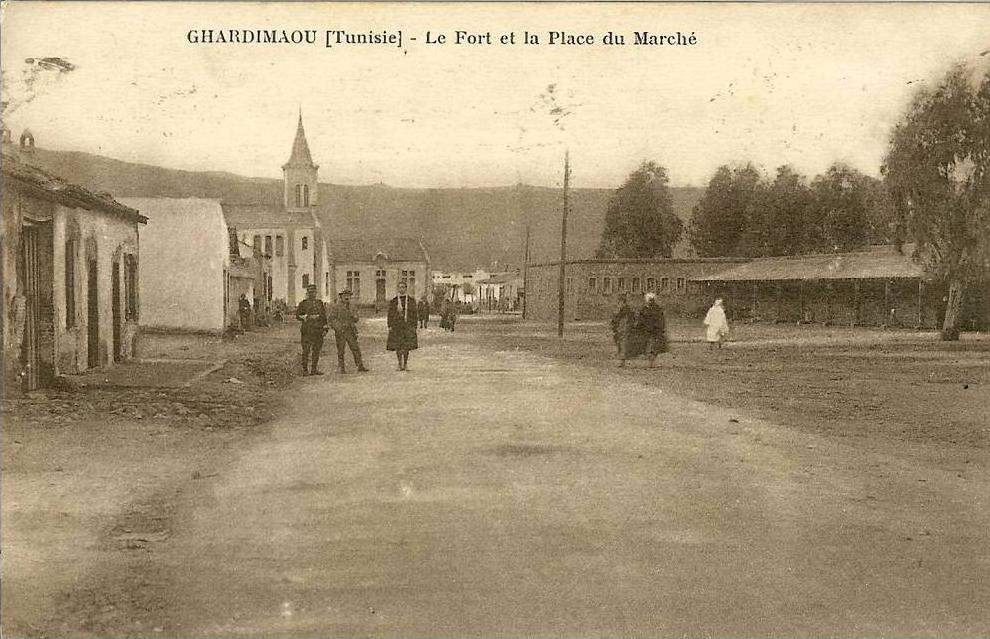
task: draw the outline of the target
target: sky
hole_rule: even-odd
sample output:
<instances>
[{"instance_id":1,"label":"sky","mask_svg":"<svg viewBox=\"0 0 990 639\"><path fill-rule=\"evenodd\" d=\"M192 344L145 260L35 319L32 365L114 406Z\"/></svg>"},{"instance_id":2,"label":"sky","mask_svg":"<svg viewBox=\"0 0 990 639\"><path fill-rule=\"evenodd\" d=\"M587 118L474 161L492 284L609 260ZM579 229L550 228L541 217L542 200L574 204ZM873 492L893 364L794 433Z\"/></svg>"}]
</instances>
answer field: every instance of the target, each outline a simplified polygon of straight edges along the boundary
<instances>
[{"instance_id":1,"label":"sky","mask_svg":"<svg viewBox=\"0 0 990 639\"><path fill-rule=\"evenodd\" d=\"M41 147L92 152L123 160L190 170L226 171L247 176L278 177L291 149L299 108L321 181L343 184L383 183L400 187L479 187L524 183L549 186L561 184L563 150L569 149L574 186L614 188L644 159L666 165L673 185L705 185L718 165L752 162L769 172L785 163L810 176L839 160L876 176L891 132L919 87L932 85L954 62L978 60L990 46L989 4L480 4L134 3L37 3L15 0L2 4L0 52L9 103L3 122L16 136L28 126ZM190 29L316 29L316 45L189 44ZM323 46L326 30L403 33L403 45ZM684 46L632 46L633 31L697 36L697 44ZM25 60L58 55L75 66L71 72L42 71L28 89ZM596 37L594 46L547 44L550 30ZM452 43L457 30L492 35L496 45ZM599 44L609 31L626 36L626 46ZM426 33L447 35L447 44L426 44ZM539 35L540 45L521 44L523 31ZM497 45L500 35L516 33L517 45Z\"/></svg>"}]
</instances>

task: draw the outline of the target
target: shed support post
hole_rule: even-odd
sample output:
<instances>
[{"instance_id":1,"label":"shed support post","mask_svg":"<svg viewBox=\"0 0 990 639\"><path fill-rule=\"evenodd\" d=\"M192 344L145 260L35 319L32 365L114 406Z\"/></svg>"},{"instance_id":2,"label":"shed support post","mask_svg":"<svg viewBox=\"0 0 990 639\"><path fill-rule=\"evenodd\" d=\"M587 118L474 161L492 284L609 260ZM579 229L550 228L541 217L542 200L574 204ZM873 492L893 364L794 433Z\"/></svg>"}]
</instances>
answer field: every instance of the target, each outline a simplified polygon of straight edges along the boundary
<instances>
[{"instance_id":1,"label":"shed support post","mask_svg":"<svg viewBox=\"0 0 990 639\"><path fill-rule=\"evenodd\" d=\"M798 324L801 324L806 322L807 317L805 299L805 284L804 280L800 280L798 284L799 288L798 295L799 293L799 311L800 315Z\"/></svg>"},{"instance_id":2,"label":"shed support post","mask_svg":"<svg viewBox=\"0 0 990 639\"><path fill-rule=\"evenodd\" d=\"M782 291L782 284L778 281L776 285L776 304L775 319L775 323L779 323L781 320Z\"/></svg>"},{"instance_id":3,"label":"shed support post","mask_svg":"<svg viewBox=\"0 0 990 639\"><path fill-rule=\"evenodd\" d=\"M860 282L857 278L854 283L854 308L855 310L853 326L858 326L861 322L861 293Z\"/></svg>"},{"instance_id":4,"label":"shed support post","mask_svg":"<svg viewBox=\"0 0 990 639\"><path fill-rule=\"evenodd\" d=\"M890 307L890 280L884 280L884 311L885 318L883 321L883 327L886 328L894 321L893 312L895 310Z\"/></svg>"},{"instance_id":5,"label":"shed support post","mask_svg":"<svg viewBox=\"0 0 990 639\"><path fill-rule=\"evenodd\" d=\"M916 328L921 329L923 325L923 280L919 278L918 285L917 308L917 323Z\"/></svg>"},{"instance_id":6,"label":"shed support post","mask_svg":"<svg viewBox=\"0 0 990 639\"><path fill-rule=\"evenodd\" d=\"M754 281L753 286L753 300L752 309L751 313L753 322L757 320L759 316L758 311L758 282Z\"/></svg>"}]
</instances>

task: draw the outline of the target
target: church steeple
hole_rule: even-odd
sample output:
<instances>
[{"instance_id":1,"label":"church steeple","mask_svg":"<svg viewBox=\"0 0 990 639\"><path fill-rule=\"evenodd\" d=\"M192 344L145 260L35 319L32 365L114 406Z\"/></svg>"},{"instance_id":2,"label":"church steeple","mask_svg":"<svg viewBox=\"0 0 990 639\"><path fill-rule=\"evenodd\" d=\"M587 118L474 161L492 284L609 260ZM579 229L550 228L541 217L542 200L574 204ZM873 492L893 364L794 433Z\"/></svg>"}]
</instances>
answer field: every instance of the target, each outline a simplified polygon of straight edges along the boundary
<instances>
[{"instance_id":1,"label":"church steeple","mask_svg":"<svg viewBox=\"0 0 990 639\"><path fill-rule=\"evenodd\" d=\"M284 205L287 212L304 212L317 203L318 180L318 165L313 163L312 158L306 137L300 107L296 133L289 159L283 166Z\"/></svg>"}]
</instances>

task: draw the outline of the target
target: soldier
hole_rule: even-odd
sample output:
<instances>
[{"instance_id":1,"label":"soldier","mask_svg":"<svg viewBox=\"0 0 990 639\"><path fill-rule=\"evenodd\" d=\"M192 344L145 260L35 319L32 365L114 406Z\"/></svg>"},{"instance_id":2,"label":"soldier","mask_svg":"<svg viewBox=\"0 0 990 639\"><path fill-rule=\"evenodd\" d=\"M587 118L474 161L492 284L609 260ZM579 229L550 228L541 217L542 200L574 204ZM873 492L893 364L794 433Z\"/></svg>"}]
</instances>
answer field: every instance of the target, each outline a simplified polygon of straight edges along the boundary
<instances>
[{"instance_id":1,"label":"soldier","mask_svg":"<svg viewBox=\"0 0 990 639\"><path fill-rule=\"evenodd\" d=\"M349 305L352 294L348 288L338 294L338 302L331 306L329 316L330 325L334 332L335 341L338 359L338 369L340 373L346 373L345 362L346 347L350 347L354 362L359 372L365 372L369 370L363 365L361 349L358 342L357 327L357 316Z\"/></svg>"},{"instance_id":2,"label":"soldier","mask_svg":"<svg viewBox=\"0 0 990 639\"><path fill-rule=\"evenodd\" d=\"M301 323L302 364L304 375L320 375L324 374L317 368L323 344L324 337L328 330L327 314L323 302L317 298L317 286L312 284L307 287L306 299L300 302L296 311L296 317ZM307 369L307 362L311 360L311 366Z\"/></svg>"}]
</instances>

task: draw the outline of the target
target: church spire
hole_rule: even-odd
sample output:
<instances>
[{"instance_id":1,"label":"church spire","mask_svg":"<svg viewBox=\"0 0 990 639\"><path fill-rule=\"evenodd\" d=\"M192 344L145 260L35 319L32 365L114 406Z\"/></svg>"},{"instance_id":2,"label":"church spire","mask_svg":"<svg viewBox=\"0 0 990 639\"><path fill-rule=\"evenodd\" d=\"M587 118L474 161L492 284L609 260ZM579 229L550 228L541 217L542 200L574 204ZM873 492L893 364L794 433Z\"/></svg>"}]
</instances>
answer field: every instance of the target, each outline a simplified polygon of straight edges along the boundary
<instances>
[{"instance_id":1,"label":"church spire","mask_svg":"<svg viewBox=\"0 0 990 639\"><path fill-rule=\"evenodd\" d=\"M313 163L308 144L306 138L302 119L301 106L300 106L296 133L290 157L287 163L283 165L283 169L291 167L308 168L317 168Z\"/></svg>"},{"instance_id":2,"label":"church spire","mask_svg":"<svg viewBox=\"0 0 990 639\"><path fill-rule=\"evenodd\" d=\"M287 212L293 213L307 211L317 204L318 192L318 166L313 163L310 151L305 134L300 106L295 138L289 160L282 166L283 174L284 207Z\"/></svg>"}]
</instances>

